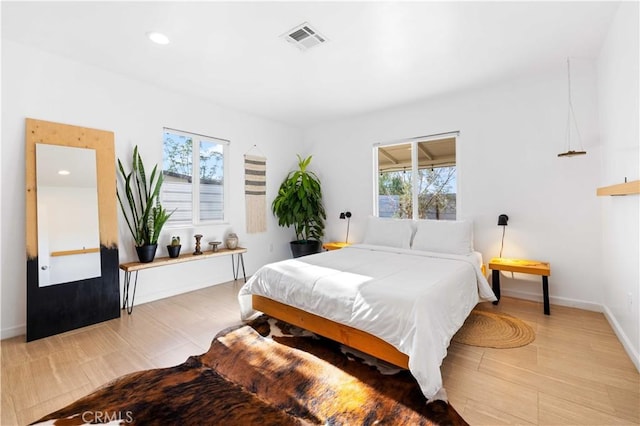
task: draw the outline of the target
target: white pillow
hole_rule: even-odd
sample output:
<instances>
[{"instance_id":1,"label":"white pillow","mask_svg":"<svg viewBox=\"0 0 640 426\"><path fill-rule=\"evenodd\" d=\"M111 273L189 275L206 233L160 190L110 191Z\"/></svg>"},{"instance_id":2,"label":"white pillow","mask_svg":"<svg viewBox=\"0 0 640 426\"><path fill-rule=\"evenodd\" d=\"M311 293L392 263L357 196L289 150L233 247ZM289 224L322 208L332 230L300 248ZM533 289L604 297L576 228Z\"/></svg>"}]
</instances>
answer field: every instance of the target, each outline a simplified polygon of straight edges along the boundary
<instances>
[{"instance_id":1,"label":"white pillow","mask_svg":"<svg viewBox=\"0 0 640 426\"><path fill-rule=\"evenodd\" d=\"M399 248L409 249L413 232L413 224L411 219L392 219L380 218L373 216L369 216L366 229L365 236L363 242L365 244L378 245Z\"/></svg>"},{"instance_id":2,"label":"white pillow","mask_svg":"<svg viewBox=\"0 0 640 426\"><path fill-rule=\"evenodd\" d=\"M413 239L412 249L419 250L454 254L467 255L473 251L473 225L471 221L429 220L420 220L416 222L417 231Z\"/></svg>"}]
</instances>

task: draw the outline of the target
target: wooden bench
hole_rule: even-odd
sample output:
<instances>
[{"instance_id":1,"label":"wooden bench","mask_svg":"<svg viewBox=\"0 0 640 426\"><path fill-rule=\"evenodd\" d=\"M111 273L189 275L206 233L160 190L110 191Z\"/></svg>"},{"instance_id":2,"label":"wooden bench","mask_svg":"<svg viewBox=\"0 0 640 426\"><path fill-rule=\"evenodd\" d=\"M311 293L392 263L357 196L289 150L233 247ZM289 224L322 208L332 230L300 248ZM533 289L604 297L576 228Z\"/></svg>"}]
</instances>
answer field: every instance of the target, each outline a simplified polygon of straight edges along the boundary
<instances>
[{"instance_id":1,"label":"wooden bench","mask_svg":"<svg viewBox=\"0 0 640 426\"><path fill-rule=\"evenodd\" d=\"M521 259L493 258L489 263L489 267L492 271L492 288L498 300L492 304L498 304L500 297L500 271L504 271L522 273L542 276L544 311L544 315L550 315L549 295L548 286L548 277L551 275L549 263L535 260Z\"/></svg>"},{"instance_id":2,"label":"wooden bench","mask_svg":"<svg viewBox=\"0 0 640 426\"><path fill-rule=\"evenodd\" d=\"M246 277L243 254L247 252L246 248L239 247L235 249L219 249L216 251L210 251L197 255L189 253L182 254L176 258L164 257L155 258L152 262L145 263L137 262L132 262L121 264L118 267L125 272L124 283L123 304L121 309L127 309L128 314L132 313L137 283L138 271L163 266L198 260L208 259L214 257L231 255L232 265L234 280L238 279L240 267L242 267L244 282L246 282ZM130 302L129 297L131 276L131 272L135 272L133 291ZM235 254L238 258L234 261Z\"/></svg>"}]
</instances>

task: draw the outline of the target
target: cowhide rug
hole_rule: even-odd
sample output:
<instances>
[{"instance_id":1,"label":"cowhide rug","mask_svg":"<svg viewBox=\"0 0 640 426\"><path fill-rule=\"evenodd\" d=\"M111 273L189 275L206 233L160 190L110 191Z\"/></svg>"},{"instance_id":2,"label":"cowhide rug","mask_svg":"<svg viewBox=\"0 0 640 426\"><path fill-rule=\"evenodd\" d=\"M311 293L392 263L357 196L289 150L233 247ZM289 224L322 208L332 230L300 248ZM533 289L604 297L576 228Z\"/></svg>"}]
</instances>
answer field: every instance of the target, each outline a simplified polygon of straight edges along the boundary
<instances>
[{"instance_id":1,"label":"cowhide rug","mask_svg":"<svg viewBox=\"0 0 640 426\"><path fill-rule=\"evenodd\" d=\"M148 425L308 425L468 425L444 400L428 404L410 373L406 370L381 372L358 357L344 353L339 344L266 317L261 317L249 326L242 326L223 331L214 339L208 352L199 356L192 356L184 363L175 367L136 372L117 379L78 401L39 420L36 424L75 425L97 423Z\"/></svg>"}]
</instances>

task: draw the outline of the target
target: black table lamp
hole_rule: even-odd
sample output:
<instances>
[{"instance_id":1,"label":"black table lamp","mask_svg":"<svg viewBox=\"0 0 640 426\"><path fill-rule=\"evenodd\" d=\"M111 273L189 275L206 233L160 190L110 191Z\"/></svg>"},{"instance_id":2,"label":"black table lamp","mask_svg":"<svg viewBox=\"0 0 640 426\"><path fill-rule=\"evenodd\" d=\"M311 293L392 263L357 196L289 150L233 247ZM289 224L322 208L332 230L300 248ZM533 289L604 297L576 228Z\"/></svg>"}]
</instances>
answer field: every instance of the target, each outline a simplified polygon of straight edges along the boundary
<instances>
[{"instance_id":1,"label":"black table lamp","mask_svg":"<svg viewBox=\"0 0 640 426\"><path fill-rule=\"evenodd\" d=\"M498 218L498 226L502 226L504 228L503 229L500 252L499 257L502 257L503 247L504 243L504 239L506 227L508 224L508 216L505 214L500 214Z\"/></svg>"},{"instance_id":2,"label":"black table lamp","mask_svg":"<svg viewBox=\"0 0 640 426\"><path fill-rule=\"evenodd\" d=\"M348 244L348 237L349 231L350 219L352 215L351 212L347 211L345 212L341 212L339 218L342 219L347 219L347 230L346 234L345 243Z\"/></svg>"}]
</instances>

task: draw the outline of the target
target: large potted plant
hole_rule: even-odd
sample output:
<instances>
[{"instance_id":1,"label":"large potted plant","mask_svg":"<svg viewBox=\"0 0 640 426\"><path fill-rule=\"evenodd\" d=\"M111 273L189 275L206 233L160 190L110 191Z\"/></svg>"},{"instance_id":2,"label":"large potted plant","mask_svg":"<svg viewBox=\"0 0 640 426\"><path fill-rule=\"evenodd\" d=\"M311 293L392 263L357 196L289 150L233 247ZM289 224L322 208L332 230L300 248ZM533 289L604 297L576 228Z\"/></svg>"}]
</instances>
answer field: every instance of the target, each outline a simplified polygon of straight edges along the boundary
<instances>
[{"instance_id":1,"label":"large potted plant","mask_svg":"<svg viewBox=\"0 0 640 426\"><path fill-rule=\"evenodd\" d=\"M311 161L312 155L304 159L298 154L298 170L291 171L284 179L272 204L272 212L278 219L278 224L283 227L293 227L297 238L290 243L293 256L298 257L319 252L321 248L321 239L324 234L326 215L322 200L321 184L317 175L307 169Z\"/></svg>"},{"instance_id":2,"label":"large potted plant","mask_svg":"<svg viewBox=\"0 0 640 426\"><path fill-rule=\"evenodd\" d=\"M118 159L119 176L121 185L117 189L117 197L126 222L133 238L139 260L145 263L153 261L156 252L158 239L162 228L171 215L162 206L159 200L159 196L163 180L162 173L157 171L157 165L155 165L148 181L142 159L136 146L133 151L132 162L132 168L129 173L125 172L122 162ZM122 201L126 198L126 204Z\"/></svg>"}]
</instances>

